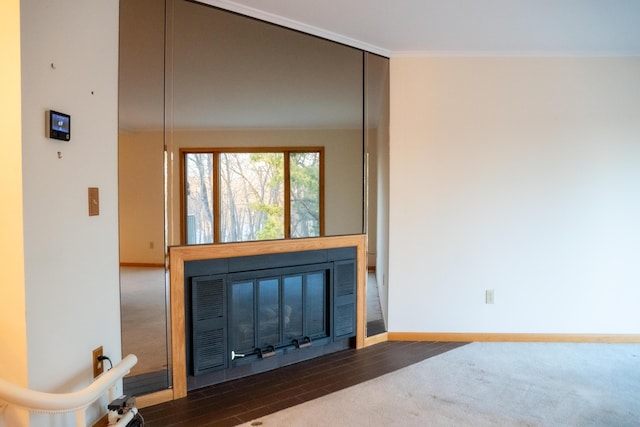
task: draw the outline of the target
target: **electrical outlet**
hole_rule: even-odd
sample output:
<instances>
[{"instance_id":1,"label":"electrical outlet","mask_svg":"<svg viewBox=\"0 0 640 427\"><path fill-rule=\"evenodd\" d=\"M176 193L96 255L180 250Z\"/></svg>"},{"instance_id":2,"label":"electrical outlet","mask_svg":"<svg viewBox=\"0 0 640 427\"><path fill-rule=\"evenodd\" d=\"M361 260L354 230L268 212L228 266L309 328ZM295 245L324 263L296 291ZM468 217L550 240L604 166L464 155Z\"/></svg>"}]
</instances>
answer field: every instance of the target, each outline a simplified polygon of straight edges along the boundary
<instances>
[{"instance_id":1,"label":"electrical outlet","mask_svg":"<svg viewBox=\"0 0 640 427\"><path fill-rule=\"evenodd\" d=\"M104 370L104 364L102 360L98 360L99 357L103 356L103 347L101 346L93 350L92 364L93 368L93 377L95 378L102 374Z\"/></svg>"},{"instance_id":2,"label":"electrical outlet","mask_svg":"<svg viewBox=\"0 0 640 427\"><path fill-rule=\"evenodd\" d=\"M494 296L494 290L486 290L485 293L485 303L488 304L494 304L495 301Z\"/></svg>"}]
</instances>

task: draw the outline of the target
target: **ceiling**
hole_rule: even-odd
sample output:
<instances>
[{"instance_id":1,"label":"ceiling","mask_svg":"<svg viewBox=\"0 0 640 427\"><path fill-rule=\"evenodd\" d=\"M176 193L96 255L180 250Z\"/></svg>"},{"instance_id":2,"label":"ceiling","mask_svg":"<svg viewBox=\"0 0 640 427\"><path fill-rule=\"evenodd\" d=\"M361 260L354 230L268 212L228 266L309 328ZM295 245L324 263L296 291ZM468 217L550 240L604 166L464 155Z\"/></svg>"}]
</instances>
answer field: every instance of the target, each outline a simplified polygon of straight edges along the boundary
<instances>
[{"instance_id":1,"label":"ceiling","mask_svg":"<svg viewBox=\"0 0 640 427\"><path fill-rule=\"evenodd\" d=\"M391 56L403 54L531 55L640 55L640 1L636 0L327 0L320 1L301 0L200 0L202 2L323 36L381 54Z\"/></svg>"}]
</instances>

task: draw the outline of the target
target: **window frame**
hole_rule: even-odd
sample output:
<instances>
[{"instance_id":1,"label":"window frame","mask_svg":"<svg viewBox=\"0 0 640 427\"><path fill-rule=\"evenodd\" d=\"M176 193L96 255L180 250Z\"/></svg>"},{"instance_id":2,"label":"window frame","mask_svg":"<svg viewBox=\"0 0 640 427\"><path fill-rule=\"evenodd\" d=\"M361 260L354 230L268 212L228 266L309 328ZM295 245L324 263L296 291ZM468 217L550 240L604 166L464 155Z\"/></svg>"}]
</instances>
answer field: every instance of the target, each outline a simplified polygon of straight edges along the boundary
<instances>
[{"instance_id":1,"label":"window frame","mask_svg":"<svg viewBox=\"0 0 640 427\"><path fill-rule=\"evenodd\" d=\"M212 199L213 219L213 244L223 243L220 239L221 235L220 212L220 182L219 159L221 153L282 153L284 157L283 161L284 173L284 238L276 240L296 239L291 237L291 199L290 176L290 153L306 153L317 152L319 156L319 233L318 237L325 237L325 185L324 174L325 158L324 147L320 146L298 147L209 147L179 148L180 171L180 241L182 245L187 245L187 224L186 165L186 158L188 154L213 154L212 163L213 167L212 176L212 183L213 195Z\"/></svg>"}]
</instances>

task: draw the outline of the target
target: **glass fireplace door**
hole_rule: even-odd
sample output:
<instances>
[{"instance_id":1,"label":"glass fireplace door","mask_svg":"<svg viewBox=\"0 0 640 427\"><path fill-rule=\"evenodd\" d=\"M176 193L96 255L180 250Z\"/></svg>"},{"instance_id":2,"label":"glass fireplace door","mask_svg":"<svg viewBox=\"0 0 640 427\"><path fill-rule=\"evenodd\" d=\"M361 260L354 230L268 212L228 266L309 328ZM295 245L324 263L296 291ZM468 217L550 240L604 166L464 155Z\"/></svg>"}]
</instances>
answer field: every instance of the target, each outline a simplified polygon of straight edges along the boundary
<instances>
[{"instance_id":1,"label":"glass fireplace door","mask_svg":"<svg viewBox=\"0 0 640 427\"><path fill-rule=\"evenodd\" d=\"M270 349L273 351L281 345L281 321L282 315L280 303L280 282L279 278L269 278L267 279L260 279L257 281L258 293L258 304L257 308L258 312L258 349Z\"/></svg>"},{"instance_id":2,"label":"glass fireplace door","mask_svg":"<svg viewBox=\"0 0 640 427\"><path fill-rule=\"evenodd\" d=\"M254 281L243 281L241 282L233 282L231 285L231 302L230 331L231 349L237 353L243 354L255 351L255 343L254 290Z\"/></svg>"},{"instance_id":3,"label":"glass fireplace door","mask_svg":"<svg viewBox=\"0 0 640 427\"><path fill-rule=\"evenodd\" d=\"M241 365L253 358L248 356L267 357L280 350L290 350L318 339L328 338L330 334L329 317L329 296L330 264L319 264L300 267L268 270L249 275L243 273L230 279L230 313L228 326L230 349L236 355L231 358ZM235 359L240 356L243 360Z\"/></svg>"}]
</instances>

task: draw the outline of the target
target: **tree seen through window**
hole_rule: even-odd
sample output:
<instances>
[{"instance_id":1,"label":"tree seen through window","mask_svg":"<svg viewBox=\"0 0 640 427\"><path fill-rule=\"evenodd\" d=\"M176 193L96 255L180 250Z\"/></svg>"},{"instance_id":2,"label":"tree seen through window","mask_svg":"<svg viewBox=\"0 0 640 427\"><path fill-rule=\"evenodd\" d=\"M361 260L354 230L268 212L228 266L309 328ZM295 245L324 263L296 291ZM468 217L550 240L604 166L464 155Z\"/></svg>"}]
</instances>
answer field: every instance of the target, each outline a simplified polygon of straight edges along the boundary
<instances>
[{"instance_id":1,"label":"tree seen through window","mask_svg":"<svg viewBox=\"0 0 640 427\"><path fill-rule=\"evenodd\" d=\"M307 151L277 151L238 152L234 151L184 152L185 202L185 239L187 244L196 244L308 237L321 236L321 150Z\"/></svg>"}]
</instances>

